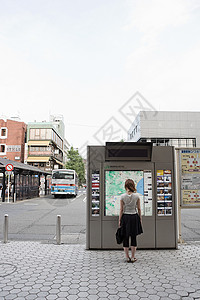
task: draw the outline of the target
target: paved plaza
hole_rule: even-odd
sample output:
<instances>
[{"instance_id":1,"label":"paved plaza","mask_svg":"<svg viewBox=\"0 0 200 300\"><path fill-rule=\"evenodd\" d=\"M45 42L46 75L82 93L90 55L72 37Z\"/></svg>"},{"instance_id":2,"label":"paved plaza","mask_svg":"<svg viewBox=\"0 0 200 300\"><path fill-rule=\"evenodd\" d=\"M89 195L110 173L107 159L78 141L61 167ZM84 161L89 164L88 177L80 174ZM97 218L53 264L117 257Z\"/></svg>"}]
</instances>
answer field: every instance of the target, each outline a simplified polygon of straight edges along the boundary
<instances>
[{"instance_id":1,"label":"paved plaza","mask_svg":"<svg viewBox=\"0 0 200 300\"><path fill-rule=\"evenodd\" d=\"M0 242L0 300L21 299L53 300L56 299L62 300L67 299L89 299L94 300L99 299L103 300L108 299L114 300L121 299L150 299L154 300L161 299L200 299L200 242L195 242L179 245L179 250L137 250L137 256L138 260L134 263L126 263L124 259L124 253L120 250L85 250L85 245L64 244L60 245L37 242L17 242L11 241L6 244Z\"/></svg>"}]
</instances>

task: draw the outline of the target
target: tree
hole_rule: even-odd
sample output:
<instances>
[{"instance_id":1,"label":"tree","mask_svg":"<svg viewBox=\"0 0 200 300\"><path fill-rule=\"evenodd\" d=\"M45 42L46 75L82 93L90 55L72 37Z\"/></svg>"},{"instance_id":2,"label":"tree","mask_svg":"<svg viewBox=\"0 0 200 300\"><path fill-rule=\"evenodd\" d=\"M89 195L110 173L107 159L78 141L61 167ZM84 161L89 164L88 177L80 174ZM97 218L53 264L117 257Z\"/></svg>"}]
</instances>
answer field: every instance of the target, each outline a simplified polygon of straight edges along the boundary
<instances>
[{"instance_id":1,"label":"tree","mask_svg":"<svg viewBox=\"0 0 200 300\"><path fill-rule=\"evenodd\" d=\"M83 159L80 155L77 149L76 151L72 146L69 151L68 149L68 160L65 166L66 169L71 169L75 170L78 175L79 183L79 185L81 185L86 182L85 177L85 168L84 164Z\"/></svg>"}]
</instances>

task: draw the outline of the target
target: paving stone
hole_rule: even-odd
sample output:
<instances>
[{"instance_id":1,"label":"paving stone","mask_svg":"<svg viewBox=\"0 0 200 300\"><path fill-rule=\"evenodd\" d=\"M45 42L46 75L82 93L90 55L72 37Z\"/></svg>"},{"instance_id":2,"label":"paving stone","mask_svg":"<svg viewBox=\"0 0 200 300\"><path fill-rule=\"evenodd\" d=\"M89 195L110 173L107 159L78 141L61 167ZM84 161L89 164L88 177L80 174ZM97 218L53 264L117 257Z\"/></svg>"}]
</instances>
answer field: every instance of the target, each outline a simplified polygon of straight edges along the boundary
<instances>
[{"instance_id":1,"label":"paving stone","mask_svg":"<svg viewBox=\"0 0 200 300\"><path fill-rule=\"evenodd\" d=\"M128 299L133 300L139 300L141 298L139 296L135 295L130 295L129 294Z\"/></svg>"},{"instance_id":2,"label":"paving stone","mask_svg":"<svg viewBox=\"0 0 200 300\"><path fill-rule=\"evenodd\" d=\"M193 297L195 299L200 299L200 290L199 292L192 293L191 292L190 297Z\"/></svg>"},{"instance_id":3,"label":"paving stone","mask_svg":"<svg viewBox=\"0 0 200 300\"><path fill-rule=\"evenodd\" d=\"M96 300L100 298L96 295L89 295L86 299L92 300Z\"/></svg>"},{"instance_id":4,"label":"paving stone","mask_svg":"<svg viewBox=\"0 0 200 300\"><path fill-rule=\"evenodd\" d=\"M108 298L110 300L116 300L120 299L118 295L109 295Z\"/></svg>"},{"instance_id":5,"label":"paving stone","mask_svg":"<svg viewBox=\"0 0 200 300\"><path fill-rule=\"evenodd\" d=\"M49 292L49 294L58 294L60 292L59 289L50 289Z\"/></svg>"},{"instance_id":6,"label":"paving stone","mask_svg":"<svg viewBox=\"0 0 200 300\"><path fill-rule=\"evenodd\" d=\"M98 293L98 297L103 298L107 298L109 295L107 292L103 291L102 291Z\"/></svg>"},{"instance_id":7,"label":"paving stone","mask_svg":"<svg viewBox=\"0 0 200 300\"><path fill-rule=\"evenodd\" d=\"M55 300L59 297L56 295L50 295L45 298L48 300Z\"/></svg>"},{"instance_id":8,"label":"paving stone","mask_svg":"<svg viewBox=\"0 0 200 300\"><path fill-rule=\"evenodd\" d=\"M77 295L79 291L78 289L71 289L68 291L69 295Z\"/></svg>"},{"instance_id":9,"label":"paving stone","mask_svg":"<svg viewBox=\"0 0 200 300\"><path fill-rule=\"evenodd\" d=\"M127 293L130 295L134 295L138 293L137 292L135 289L127 289Z\"/></svg>"},{"instance_id":10,"label":"paving stone","mask_svg":"<svg viewBox=\"0 0 200 300\"><path fill-rule=\"evenodd\" d=\"M176 300L177 299L181 299L181 296L177 294L171 294L173 293L169 294L169 298L172 299Z\"/></svg>"},{"instance_id":11,"label":"paving stone","mask_svg":"<svg viewBox=\"0 0 200 300\"><path fill-rule=\"evenodd\" d=\"M69 295L68 298L68 300L77 300L78 298L78 296L76 295Z\"/></svg>"},{"instance_id":12,"label":"paving stone","mask_svg":"<svg viewBox=\"0 0 200 300\"><path fill-rule=\"evenodd\" d=\"M150 295L156 295L157 293L158 292L154 289L146 289L146 293Z\"/></svg>"},{"instance_id":13,"label":"paving stone","mask_svg":"<svg viewBox=\"0 0 200 300\"><path fill-rule=\"evenodd\" d=\"M153 300L157 300L161 299L159 296L155 295L149 295L148 299Z\"/></svg>"},{"instance_id":14,"label":"paving stone","mask_svg":"<svg viewBox=\"0 0 200 300\"><path fill-rule=\"evenodd\" d=\"M158 292L157 295L161 297L168 297L168 294L167 293L163 291L164 292Z\"/></svg>"},{"instance_id":15,"label":"paving stone","mask_svg":"<svg viewBox=\"0 0 200 300\"><path fill-rule=\"evenodd\" d=\"M88 289L87 293L90 295L90 294L93 295L98 294L99 291L95 288L93 289Z\"/></svg>"},{"instance_id":16,"label":"paving stone","mask_svg":"<svg viewBox=\"0 0 200 300\"><path fill-rule=\"evenodd\" d=\"M25 297L30 293L26 292L20 292L18 295L18 297Z\"/></svg>"},{"instance_id":17,"label":"paving stone","mask_svg":"<svg viewBox=\"0 0 200 300\"><path fill-rule=\"evenodd\" d=\"M138 292L137 295L141 298L148 298L149 295L145 292Z\"/></svg>"}]
</instances>

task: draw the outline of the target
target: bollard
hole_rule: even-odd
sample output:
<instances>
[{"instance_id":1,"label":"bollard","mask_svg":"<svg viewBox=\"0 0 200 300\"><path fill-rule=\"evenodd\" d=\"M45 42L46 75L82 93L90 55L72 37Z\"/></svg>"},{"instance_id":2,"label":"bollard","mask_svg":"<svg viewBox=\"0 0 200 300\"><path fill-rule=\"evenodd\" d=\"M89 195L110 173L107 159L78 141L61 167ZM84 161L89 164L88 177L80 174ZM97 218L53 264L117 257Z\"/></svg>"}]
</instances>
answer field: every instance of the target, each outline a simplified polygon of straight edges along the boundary
<instances>
[{"instance_id":1,"label":"bollard","mask_svg":"<svg viewBox=\"0 0 200 300\"><path fill-rule=\"evenodd\" d=\"M8 241L8 214L5 214L4 217L4 243L7 243Z\"/></svg>"},{"instance_id":2,"label":"bollard","mask_svg":"<svg viewBox=\"0 0 200 300\"><path fill-rule=\"evenodd\" d=\"M14 193L13 201L15 204L16 200L16 193Z\"/></svg>"},{"instance_id":3,"label":"bollard","mask_svg":"<svg viewBox=\"0 0 200 300\"><path fill-rule=\"evenodd\" d=\"M56 230L56 239L57 245L60 245L61 243L61 215L57 215L57 219Z\"/></svg>"}]
</instances>

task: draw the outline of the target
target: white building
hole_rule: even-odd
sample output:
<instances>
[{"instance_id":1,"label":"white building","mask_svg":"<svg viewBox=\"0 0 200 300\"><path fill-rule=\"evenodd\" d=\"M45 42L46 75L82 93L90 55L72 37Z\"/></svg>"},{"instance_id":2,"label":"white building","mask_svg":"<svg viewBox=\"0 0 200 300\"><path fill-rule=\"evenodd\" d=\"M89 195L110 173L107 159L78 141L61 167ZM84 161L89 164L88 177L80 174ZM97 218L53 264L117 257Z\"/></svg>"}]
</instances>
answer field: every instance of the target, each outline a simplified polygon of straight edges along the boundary
<instances>
[{"instance_id":1,"label":"white building","mask_svg":"<svg viewBox=\"0 0 200 300\"><path fill-rule=\"evenodd\" d=\"M200 112L171 111L140 111L130 128L128 132L128 141L133 142L151 142L155 145L166 145L178 147L185 147L189 148L194 147L200 147Z\"/></svg>"}]
</instances>

